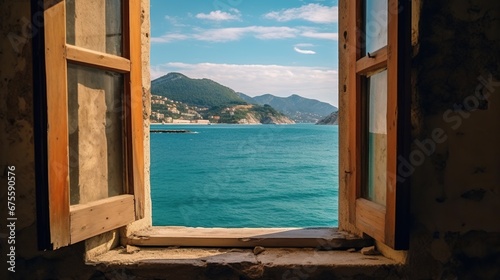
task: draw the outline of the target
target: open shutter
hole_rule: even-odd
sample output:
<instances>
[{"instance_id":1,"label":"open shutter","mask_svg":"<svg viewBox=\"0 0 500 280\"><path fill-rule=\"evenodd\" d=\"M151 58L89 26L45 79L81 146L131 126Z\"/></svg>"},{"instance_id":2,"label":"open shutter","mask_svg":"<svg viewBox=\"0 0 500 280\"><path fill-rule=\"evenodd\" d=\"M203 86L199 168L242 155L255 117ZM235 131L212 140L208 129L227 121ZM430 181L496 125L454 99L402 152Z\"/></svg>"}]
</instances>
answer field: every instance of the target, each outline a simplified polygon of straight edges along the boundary
<instances>
[{"instance_id":1,"label":"open shutter","mask_svg":"<svg viewBox=\"0 0 500 280\"><path fill-rule=\"evenodd\" d=\"M44 8L44 27L47 127L48 212L50 227L50 243L54 249L81 241L104 232L123 226L143 217L144 213L144 168L141 42L141 9L139 0L68 0L62 1L46 0Z\"/></svg>"},{"instance_id":2,"label":"open shutter","mask_svg":"<svg viewBox=\"0 0 500 280\"><path fill-rule=\"evenodd\" d=\"M349 222L360 230L394 249L405 249L408 245L408 197L408 180L400 175L400 158L406 158L409 150L409 66L410 29L411 1L385 0L361 0L349 1L345 0L340 6L346 8L340 12L347 12L346 21L346 34L349 45L342 48L340 53L347 66L347 114L349 126L347 130L348 136L346 187L349 201Z\"/></svg>"}]
</instances>

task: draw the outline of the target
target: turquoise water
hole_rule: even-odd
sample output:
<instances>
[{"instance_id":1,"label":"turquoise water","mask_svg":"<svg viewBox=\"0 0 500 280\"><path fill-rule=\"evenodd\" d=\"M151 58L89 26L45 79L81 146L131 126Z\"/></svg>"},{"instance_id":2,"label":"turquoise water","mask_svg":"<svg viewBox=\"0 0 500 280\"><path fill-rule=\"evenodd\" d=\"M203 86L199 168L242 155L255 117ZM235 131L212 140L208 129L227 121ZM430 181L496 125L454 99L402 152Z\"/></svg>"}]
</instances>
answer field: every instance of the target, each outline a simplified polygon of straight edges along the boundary
<instances>
[{"instance_id":1,"label":"turquoise water","mask_svg":"<svg viewBox=\"0 0 500 280\"><path fill-rule=\"evenodd\" d=\"M309 124L290 125L152 125L151 129L177 130L186 129L194 132L185 134L159 133L151 133L151 179L153 214L153 226L170 225L204 227L297 227L338 226L338 126L320 126Z\"/></svg>"}]
</instances>

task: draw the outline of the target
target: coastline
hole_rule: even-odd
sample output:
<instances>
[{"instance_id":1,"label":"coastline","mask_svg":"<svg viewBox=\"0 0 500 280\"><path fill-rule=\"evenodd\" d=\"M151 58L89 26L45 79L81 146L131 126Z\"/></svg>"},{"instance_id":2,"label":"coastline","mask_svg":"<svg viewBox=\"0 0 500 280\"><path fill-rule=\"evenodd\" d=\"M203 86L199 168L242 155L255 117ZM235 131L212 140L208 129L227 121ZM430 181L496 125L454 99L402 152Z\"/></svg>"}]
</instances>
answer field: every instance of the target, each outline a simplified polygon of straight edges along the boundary
<instances>
[{"instance_id":1,"label":"coastline","mask_svg":"<svg viewBox=\"0 0 500 280\"><path fill-rule=\"evenodd\" d=\"M150 122L150 125L161 125L176 126L193 125L215 125L211 123L162 123Z\"/></svg>"},{"instance_id":2,"label":"coastline","mask_svg":"<svg viewBox=\"0 0 500 280\"><path fill-rule=\"evenodd\" d=\"M234 123L160 123L150 122L150 125L157 125L176 126L181 126L198 125L202 126L215 125L265 125L261 123L248 123L244 124Z\"/></svg>"}]
</instances>

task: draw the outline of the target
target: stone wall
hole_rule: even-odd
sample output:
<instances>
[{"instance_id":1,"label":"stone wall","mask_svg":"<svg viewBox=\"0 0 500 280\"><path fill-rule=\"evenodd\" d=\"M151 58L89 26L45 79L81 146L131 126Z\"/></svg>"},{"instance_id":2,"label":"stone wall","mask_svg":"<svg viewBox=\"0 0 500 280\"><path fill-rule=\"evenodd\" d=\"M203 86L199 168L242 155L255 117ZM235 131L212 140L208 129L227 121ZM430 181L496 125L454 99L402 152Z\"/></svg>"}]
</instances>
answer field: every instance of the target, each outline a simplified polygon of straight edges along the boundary
<instances>
[{"instance_id":1,"label":"stone wall","mask_svg":"<svg viewBox=\"0 0 500 280\"><path fill-rule=\"evenodd\" d=\"M419 20L418 40L415 45L413 113L414 135L412 165L415 169L412 175L411 209L414 221L412 230L409 257L412 279L500 279L500 142L500 1L490 0L468 1L422 1L421 16Z\"/></svg>"}]
</instances>

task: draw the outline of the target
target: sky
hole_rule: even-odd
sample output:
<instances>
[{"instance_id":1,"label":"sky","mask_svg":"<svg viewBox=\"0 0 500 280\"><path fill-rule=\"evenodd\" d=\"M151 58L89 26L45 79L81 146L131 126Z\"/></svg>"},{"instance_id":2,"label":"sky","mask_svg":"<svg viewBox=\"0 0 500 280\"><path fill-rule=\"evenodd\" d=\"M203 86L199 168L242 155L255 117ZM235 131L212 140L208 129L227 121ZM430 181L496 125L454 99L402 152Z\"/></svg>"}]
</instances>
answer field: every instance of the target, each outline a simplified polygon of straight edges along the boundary
<instances>
[{"instance_id":1,"label":"sky","mask_svg":"<svg viewBox=\"0 0 500 280\"><path fill-rule=\"evenodd\" d=\"M184 1L162 0L151 0L151 78L155 79L171 72L179 72L191 78L207 78L250 96L255 96L269 93L277 96L286 97L295 94L338 105L338 29L337 0L194 0Z\"/></svg>"}]
</instances>

